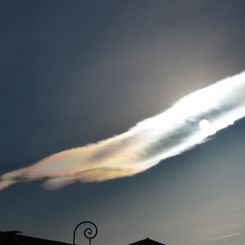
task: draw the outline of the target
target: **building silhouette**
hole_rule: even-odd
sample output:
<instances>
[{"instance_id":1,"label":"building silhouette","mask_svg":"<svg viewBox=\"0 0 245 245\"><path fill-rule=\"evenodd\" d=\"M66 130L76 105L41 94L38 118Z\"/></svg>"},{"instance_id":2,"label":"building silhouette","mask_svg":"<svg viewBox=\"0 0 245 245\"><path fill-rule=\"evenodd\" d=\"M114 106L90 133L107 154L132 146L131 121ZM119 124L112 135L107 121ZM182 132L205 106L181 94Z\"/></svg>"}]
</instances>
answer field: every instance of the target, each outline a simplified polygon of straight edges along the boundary
<instances>
[{"instance_id":1,"label":"building silhouette","mask_svg":"<svg viewBox=\"0 0 245 245\"><path fill-rule=\"evenodd\" d=\"M70 245L67 243L59 242L50 240L37 238L33 237L27 236L20 234L22 232L15 231L5 232L1 232L0 230L0 244L3 245Z\"/></svg>"},{"instance_id":2,"label":"building silhouette","mask_svg":"<svg viewBox=\"0 0 245 245\"><path fill-rule=\"evenodd\" d=\"M1 232L0 230L0 244L3 245L72 245L67 243L49 240L45 239L37 238L29 236L22 235L21 232L15 231ZM165 244L155 241L149 238L148 238L129 244L130 245L165 245ZM83 244L87 244L86 242Z\"/></svg>"},{"instance_id":3,"label":"building silhouette","mask_svg":"<svg viewBox=\"0 0 245 245\"><path fill-rule=\"evenodd\" d=\"M134 243L128 244L131 245L165 245L165 244L155 241L149 238L147 238L142 240L141 240Z\"/></svg>"}]
</instances>

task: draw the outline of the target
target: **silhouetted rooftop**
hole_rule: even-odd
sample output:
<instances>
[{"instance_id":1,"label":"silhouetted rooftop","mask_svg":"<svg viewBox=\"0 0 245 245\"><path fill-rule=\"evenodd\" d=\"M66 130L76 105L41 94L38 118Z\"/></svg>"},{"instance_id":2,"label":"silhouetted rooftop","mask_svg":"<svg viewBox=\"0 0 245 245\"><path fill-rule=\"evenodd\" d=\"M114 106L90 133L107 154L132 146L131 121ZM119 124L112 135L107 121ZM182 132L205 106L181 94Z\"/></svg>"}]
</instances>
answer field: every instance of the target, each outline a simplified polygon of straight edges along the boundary
<instances>
[{"instance_id":1,"label":"silhouetted rooftop","mask_svg":"<svg viewBox=\"0 0 245 245\"><path fill-rule=\"evenodd\" d=\"M3 245L33 245L71 245L67 243L60 242L44 239L36 238L19 234L21 232L15 231L11 232L1 232L0 230L0 244Z\"/></svg>"},{"instance_id":2,"label":"silhouetted rooftop","mask_svg":"<svg viewBox=\"0 0 245 245\"><path fill-rule=\"evenodd\" d=\"M17 231L13 231L1 232L0 230L0 244L3 245L71 245L71 244L55 241L44 239L27 236L21 234L21 232ZM148 238L129 244L130 245L165 245L165 244L155 241L149 238Z\"/></svg>"},{"instance_id":3,"label":"silhouetted rooftop","mask_svg":"<svg viewBox=\"0 0 245 245\"><path fill-rule=\"evenodd\" d=\"M145 238L147 239L144 239L134 243L129 244L131 245L165 245L165 244L155 241L149 238Z\"/></svg>"}]
</instances>

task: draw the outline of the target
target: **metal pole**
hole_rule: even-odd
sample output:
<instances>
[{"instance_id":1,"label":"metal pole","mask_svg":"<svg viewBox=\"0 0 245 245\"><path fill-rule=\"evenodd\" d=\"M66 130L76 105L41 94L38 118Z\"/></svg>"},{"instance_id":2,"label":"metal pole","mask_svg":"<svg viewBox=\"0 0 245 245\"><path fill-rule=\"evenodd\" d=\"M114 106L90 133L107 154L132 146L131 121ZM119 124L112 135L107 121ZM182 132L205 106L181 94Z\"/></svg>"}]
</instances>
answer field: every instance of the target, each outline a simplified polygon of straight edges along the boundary
<instances>
[{"instance_id":1,"label":"metal pole","mask_svg":"<svg viewBox=\"0 0 245 245\"><path fill-rule=\"evenodd\" d=\"M83 225L89 225L90 227L85 228L83 233L85 238L87 238L89 241L89 245L91 245L91 240L96 237L96 236L98 232L97 226L92 222L90 221L82 221L84 222L80 222L75 228L73 232L73 245L75 245L76 236L76 232L79 227Z\"/></svg>"}]
</instances>

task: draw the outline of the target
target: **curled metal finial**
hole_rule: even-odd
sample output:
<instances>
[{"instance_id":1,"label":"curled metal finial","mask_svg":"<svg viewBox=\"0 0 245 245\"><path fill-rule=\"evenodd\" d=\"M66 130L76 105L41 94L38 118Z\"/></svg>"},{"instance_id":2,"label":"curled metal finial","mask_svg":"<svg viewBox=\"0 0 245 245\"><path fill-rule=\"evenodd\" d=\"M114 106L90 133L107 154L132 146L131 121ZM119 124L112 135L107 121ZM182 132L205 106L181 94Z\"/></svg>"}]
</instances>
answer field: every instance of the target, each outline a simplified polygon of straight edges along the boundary
<instances>
[{"instance_id":1,"label":"curled metal finial","mask_svg":"<svg viewBox=\"0 0 245 245\"><path fill-rule=\"evenodd\" d=\"M83 233L85 238L87 238L89 241L89 245L91 245L91 240L96 237L96 236L98 232L97 226L92 222L90 221L82 221L84 222L80 222L75 228L73 232L73 245L75 245L76 233L77 230L80 226L85 225L90 225L90 227L85 228Z\"/></svg>"}]
</instances>

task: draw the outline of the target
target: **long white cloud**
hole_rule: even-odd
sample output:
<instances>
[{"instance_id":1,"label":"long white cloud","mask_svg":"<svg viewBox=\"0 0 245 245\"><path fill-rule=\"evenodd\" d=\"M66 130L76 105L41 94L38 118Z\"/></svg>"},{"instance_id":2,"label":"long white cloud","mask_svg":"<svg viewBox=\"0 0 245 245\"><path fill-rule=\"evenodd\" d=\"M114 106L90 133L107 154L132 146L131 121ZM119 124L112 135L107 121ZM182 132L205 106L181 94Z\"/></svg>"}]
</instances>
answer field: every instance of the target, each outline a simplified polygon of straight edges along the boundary
<instances>
[{"instance_id":1,"label":"long white cloud","mask_svg":"<svg viewBox=\"0 0 245 245\"><path fill-rule=\"evenodd\" d=\"M137 124L126 132L108 139L92 144L59 152L41 160L27 167L6 173L1 176L0 186L0 190L6 188L14 183L25 182L41 179L45 179L43 186L48 189L57 189L69 184L79 181L84 182L101 181L113 179L127 176L131 176L144 171L159 163L160 161L181 153L205 141L207 137L232 124L237 120L245 117L245 72L239 74L217 82L207 87L194 92L182 98L170 108L155 116L142 121Z\"/></svg>"}]
</instances>

